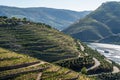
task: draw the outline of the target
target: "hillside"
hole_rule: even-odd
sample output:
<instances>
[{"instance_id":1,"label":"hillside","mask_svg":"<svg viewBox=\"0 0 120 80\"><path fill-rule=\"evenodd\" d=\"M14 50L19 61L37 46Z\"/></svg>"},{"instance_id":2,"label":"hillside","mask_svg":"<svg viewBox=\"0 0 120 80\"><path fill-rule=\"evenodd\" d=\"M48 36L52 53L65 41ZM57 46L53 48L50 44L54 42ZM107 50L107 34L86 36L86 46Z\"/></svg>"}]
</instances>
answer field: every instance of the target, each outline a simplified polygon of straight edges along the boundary
<instances>
[{"instance_id":1,"label":"hillside","mask_svg":"<svg viewBox=\"0 0 120 80\"><path fill-rule=\"evenodd\" d=\"M111 35L105 38L98 41L98 42L105 43L118 44L120 44L120 35L118 34L116 35Z\"/></svg>"},{"instance_id":2,"label":"hillside","mask_svg":"<svg viewBox=\"0 0 120 80\"><path fill-rule=\"evenodd\" d=\"M91 12L92 11L85 11L79 12L67 10L58 9L46 8L42 7L28 8L18 8L14 7L0 6L0 16L4 16L13 17L13 16L15 17L22 18L24 17L28 19L29 20L36 22L40 22L48 24L59 30L62 30L66 28L73 23L79 19L82 18Z\"/></svg>"},{"instance_id":3,"label":"hillside","mask_svg":"<svg viewBox=\"0 0 120 80\"><path fill-rule=\"evenodd\" d=\"M76 23L75 23L63 31L64 32L71 35L72 36L76 38L82 40L80 41L91 42L98 42L100 41L108 43L116 43L110 39L112 39L112 37L109 37L110 36L116 35L120 33L120 26L119 28L120 22L120 10L119 12L120 6L120 2L106 2L108 3L103 3L100 7L88 15L83 19L80 20ZM120 42L120 39L119 41L116 37L115 40L115 41ZM109 38L108 40L108 36ZM107 38L107 41L106 39Z\"/></svg>"},{"instance_id":4,"label":"hillside","mask_svg":"<svg viewBox=\"0 0 120 80\"><path fill-rule=\"evenodd\" d=\"M58 66L54 64L48 63L54 60L58 60L60 59L74 57L78 55L78 51L76 48L76 44L73 39L69 36L65 35L62 33L54 29L53 29L48 25L47 25L40 23L35 23L23 20L23 19L12 18L8 18L4 16L0 18L0 62L0 80L23 80L51 80L71 80L75 79L80 80L93 80L93 78L90 78L85 75L82 74L69 69ZM72 43L72 45L70 44L68 44L68 42ZM37 36L38 34L39 36L39 37ZM70 49L72 50L67 50ZM47 61L49 62L44 62ZM57 37L56 35L57 33Z\"/></svg>"},{"instance_id":5,"label":"hillside","mask_svg":"<svg viewBox=\"0 0 120 80\"><path fill-rule=\"evenodd\" d=\"M79 55L79 51L77 49L76 43L74 39L69 36L65 35L62 33L52 28L48 25L46 25L42 23L33 23L28 21L24 21L17 19L12 18L14 19L1 18L0 31L0 47L1 47L13 50L18 52L25 53L29 53L29 55L33 57L37 57L37 58L52 62L58 60L67 58L76 57Z\"/></svg>"},{"instance_id":6,"label":"hillside","mask_svg":"<svg viewBox=\"0 0 120 80\"><path fill-rule=\"evenodd\" d=\"M29 55L25 55L18 53L14 52L1 48L0 49L0 65L1 63L0 68L0 80L24 80L22 79L27 80L51 80L49 79L54 80L66 79L69 80L75 79L82 80L94 80L91 78L87 77L84 75L78 73L74 71L64 68L63 68L59 66L53 65L49 63L42 61L32 57L27 56Z\"/></svg>"},{"instance_id":7,"label":"hillside","mask_svg":"<svg viewBox=\"0 0 120 80\"><path fill-rule=\"evenodd\" d=\"M28 21L24 19L12 18L8 18L4 16L0 16L0 41L1 55L0 61L2 65L1 64L0 70L4 72L0 72L1 79L7 78L5 79L7 79L13 76L17 76L21 74L26 74L21 76L16 79L29 78L25 76L32 76L36 77L36 71L43 71L43 73L38 73L37 74L39 74L39 78L42 75L43 80L48 80L49 78L53 80L57 80L60 78L70 80L76 79L80 80L87 79L86 75L94 76L97 77L98 75L103 76L101 75L108 76L103 74L104 73L109 74L113 72L116 74L120 73L119 72L120 66L114 62L110 63L108 62L104 56L88 47L83 43L78 40L74 39L71 37L62 33L57 30L54 29L48 25L41 23L36 23ZM42 60L42 64L44 64L44 61L51 63L50 68L52 68L52 72L48 70L46 72L46 68L49 68L49 64L43 65L39 68L39 64ZM58 66L65 67L63 69L54 67L56 65L60 65ZM17 65L22 65L20 64L26 64L21 66L23 67L21 67ZM31 68L32 64L37 64ZM114 67L116 67L118 71L115 71ZM28 72L32 72L30 74L26 75ZM9 51L5 52L4 53L4 49ZM72 70L72 73L68 70ZM67 72L66 70L67 67ZM80 74L77 73L79 72ZM77 76L75 75L78 74ZM55 78L57 77L58 79ZM45 68L45 72L44 71Z\"/></svg>"}]
</instances>

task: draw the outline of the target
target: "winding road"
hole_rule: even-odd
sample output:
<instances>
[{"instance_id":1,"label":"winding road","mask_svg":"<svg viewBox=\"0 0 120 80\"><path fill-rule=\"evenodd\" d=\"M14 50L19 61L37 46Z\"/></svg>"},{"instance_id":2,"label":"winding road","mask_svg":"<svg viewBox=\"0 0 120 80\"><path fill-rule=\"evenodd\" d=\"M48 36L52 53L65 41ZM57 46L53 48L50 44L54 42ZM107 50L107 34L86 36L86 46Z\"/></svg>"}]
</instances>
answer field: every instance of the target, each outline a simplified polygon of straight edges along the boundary
<instances>
[{"instance_id":1,"label":"winding road","mask_svg":"<svg viewBox=\"0 0 120 80\"><path fill-rule=\"evenodd\" d=\"M100 67L100 63L94 56L93 59L95 63L92 67L88 68L87 71L97 68L99 65ZM79 44L82 51L86 50L85 49L83 45L82 46L80 42L77 44ZM84 54L89 55L87 53ZM80 57L80 55L77 56Z\"/></svg>"},{"instance_id":2,"label":"winding road","mask_svg":"<svg viewBox=\"0 0 120 80\"><path fill-rule=\"evenodd\" d=\"M93 59L95 63L92 67L88 68L87 71L97 68L99 65L100 67L100 63L94 56ZM80 45L81 51L84 51L85 49L83 45L82 46L80 42L77 43ZM87 55L89 54L85 53L86 56L89 56ZM80 54L77 56L80 57Z\"/></svg>"},{"instance_id":3,"label":"winding road","mask_svg":"<svg viewBox=\"0 0 120 80\"><path fill-rule=\"evenodd\" d=\"M99 65L100 67L100 63L94 56L93 59L95 62L94 66L91 67L87 69L87 71L92 70L98 67Z\"/></svg>"},{"instance_id":4,"label":"winding road","mask_svg":"<svg viewBox=\"0 0 120 80\"><path fill-rule=\"evenodd\" d=\"M113 70L112 73L116 73L120 72L119 68L115 66L113 66Z\"/></svg>"},{"instance_id":5,"label":"winding road","mask_svg":"<svg viewBox=\"0 0 120 80\"><path fill-rule=\"evenodd\" d=\"M100 61L98 61L94 56L93 59L95 63L92 67L88 68L87 71L92 70L96 68L101 65ZM116 73L120 72L120 70L117 66L113 66L113 70L112 73ZM85 49L83 45L82 46L80 42L77 43L80 45L81 51L84 51ZM111 64L113 63L110 61L111 60L106 59L105 60ZM80 57L80 54L77 56ZM84 54L89 55L87 53ZM97 74L96 73L96 75L97 75ZM99 75L99 74L98 73L98 75Z\"/></svg>"},{"instance_id":6,"label":"winding road","mask_svg":"<svg viewBox=\"0 0 120 80\"><path fill-rule=\"evenodd\" d=\"M116 73L120 72L120 70L117 66L113 66L113 70L112 73ZM113 63L108 59L104 59L111 64Z\"/></svg>"}]
</instances>

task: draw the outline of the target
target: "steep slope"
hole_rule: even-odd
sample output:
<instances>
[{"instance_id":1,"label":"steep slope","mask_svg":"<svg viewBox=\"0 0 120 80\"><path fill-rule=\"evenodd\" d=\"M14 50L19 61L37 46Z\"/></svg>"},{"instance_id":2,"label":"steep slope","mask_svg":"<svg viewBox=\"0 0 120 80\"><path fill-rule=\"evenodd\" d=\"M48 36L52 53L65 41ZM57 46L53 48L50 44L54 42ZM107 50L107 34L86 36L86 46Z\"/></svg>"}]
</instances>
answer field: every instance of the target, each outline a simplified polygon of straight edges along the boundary
<instances>
[{"instance_id":1,"label":"steep slope","mask_svg":"<svg viewBox=\"0 0 120 80\"><path fill-rule=\"evenodd\" d=\"M63 30L64 29L79 19L84 17L85 16L91 12L89 11L78 12L74 11L66 10L59 9L45 8L42 7L38 8L40 7L36 8L18 8L14 7L0 6L0 16L4 16L13 17L13 16L21 18L25 17L29 20L36 22L42 22L50 25L59 30Z\"/></svg>"},{"instance_id":2,"label":"steep slope","mask_svg":"<svg viewBox=\"0 0 120 80\"><path fill-rule=\"evenodd\" d=\"M80 20L79 23L75 24L73 24L73 26L63 31L66 32L68 34L72 35L74 37L79 39L83 41L90 42L88 41L93 41L97 40L102 39L107 36L111 34L112 34L112 33L108 27L102 23L97 21L97 20L90 18L87 18Z\"/></svg>"},{"instance_id":3,"label":"steep slope","mask_svg":"<svg viewBox=\"0 0 120 80\"><path fill-rule=\"evenodd\" d=\"M120 22L120 9L119 11L120 7L120 2L107 2L109 3L104 3L101 5L102 6L98 8L95 12L90 14L89 16L92 17L92 18L97 20L98 21L103 23L107 25L114 34L116 34L120 33L120 26L119 28Z\"/></svg>"},{"instance_id":4,"label":"steep slope","mask_svg":"<svg viewBox=\"0 0 120 80\"><path fill-rule=\"evenodd\" d=\"M40 23L34 23L27 21L21 21L18 19L11 19L1 18L0 31L0 47L6 48L15 51L28 54L31 56L36 57L40 59L41 59L52 62L55 61L62 59L70 58L73 57L77 57L80 53L77 47L75 40L69 36L65 35L62 33L52 28L48 25L47 25Z\"/></svg>"},{"instance_id":5,"label":"steep slope","mask_svg":"<svg viewBox=\"0 0 120 80\"><path fill-rule=\"evenodd\" d=\"M60 32L59 31L52 28L48 25L47 25L40 23L35 23L21 19L12 18L8 18L4 16L5 17L0 17L0 47L20 54L28 55L29 57L33 57L38 60L42 60L54 63L63 67L69 68L75 71L80 72L84 74L93 75L97 74L98 75L104 72L108 74L113 71L113 68L114 64L106 61L104 56L99 54L98 52L91 49L84 44L78 40L76 40L71 37ZM61 78L71 80L75 79L82 78L78 73L77 77L72 71L72 74L70 70L70 73L68 70L64 72L64 69L62 70L57 69L57 72L55 71L50 72L45 70L43 78L43 80L49 79L56 80L55 78L57 77L58 79ZM32 66L28 65L22 66L24 67L28 66L27 68L17 69L11 71L12 67L4 69L5 64L1 70L5 70L7 69L9 71L2 72L1 75L2 76L5 78L12 76L16 76L20 74L25 74L29 72L33 72L41 70L41 68L39 68L39 63L39 62L33 64L36 64ZM16 56L12 58L8 56L10 59L4 58L6 59L0 59L1 61L8 60L13 60L13 61L18 59L18 63L19 61L19 59L24 59L25 58L17 57ZM42 73L37 73L38 75L38 80L40 76L41 78ZM65 76L64 75L69 77L62 77L60 76ZM45 62L41 62L40 64L42 64ZM45 67L45 69L49 67L49 66ZM28 74L29 77L32 74ZM26 75L25 76L23 75L22 77L25 77ZM35 68L31 68L31 66L33 67ZM35 60L30 59L33 61ZM7 64L11 65L8 63L7 63ZM119 67L119 66L120 65L116 66ZM35 76L36 74L36 73L34 74ZM43 65L42 68L44 67ZM3 75L6 74L5 76ZM68 74L70 75L65 75ZM10 76L9 74L10 72Z\"/></svg>"},{"instance_id":6,"label":"steep slope","mask_svg":"<svg viewBox=\"0 0 120 80\"><path fill-rule=\"evenodd\" d=\"M120 10L119 12L120 6L120 2L106 2L108 3L103 3L100 7L85 17L85 18L80 20L76 23L75 23L68 28L62 31L73 36L74 37L83 41L93 41L91 42L96 41L103 39L104 39L109 36L111 36L115 34L119 34L120 32L120 26L119 28L120 22Z\"/></svg>"},{"instance_id":7,"label":"steep slope","mask_svg":"<svg viewBox=\"0 0 120 80\"><path fill-rule=\"evenodd\" d=\"M49 63L41 60L43 60L50 61L48 62L64 59L64 58L77 57L79 53L80 54L79 50L77 50L76 41L75 43L74 39L69 36L65 35L62 33L56 30L51 28L50 26L40 23L34 23L27 21L26 21L19 19L12 19L5 17L1 17L0 20L0 80L24 80L22 79L29 80L41 80L39 79L46 80L50 79L53 80L71 80L75 79L80 80L94 80L91 78L87 77L84 75L80 73L55 65Z\"/></svg>"},{"instance_id":8,"label":"steep slope","mask_svg":"<svg viewBox=\"0 0 120 80\"><path fill-rule=\"evenodd\" d=\"M37 59L32 57L30 57L27 55L25 55L11 51L7 50L3 48L0 48L0 80L24 80L22 79L27 80L49 80L47 79L55 80L66 79L70 80L74 79L83 80L93 80L93 79L86 76L73 71L65 68L62 68L62 67L51 64Z\"/></svg>"}]
</instances>

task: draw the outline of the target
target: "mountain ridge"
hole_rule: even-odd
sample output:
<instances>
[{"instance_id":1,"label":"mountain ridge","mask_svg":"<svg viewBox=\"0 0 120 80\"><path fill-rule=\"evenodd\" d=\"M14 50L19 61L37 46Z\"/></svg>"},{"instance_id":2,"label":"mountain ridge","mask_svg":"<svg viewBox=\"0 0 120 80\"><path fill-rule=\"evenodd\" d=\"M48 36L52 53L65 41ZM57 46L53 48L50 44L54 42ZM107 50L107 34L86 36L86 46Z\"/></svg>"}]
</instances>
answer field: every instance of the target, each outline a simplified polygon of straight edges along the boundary
<instances>
[{"instance_id":1,"label":"mountain ridge","mask_svg":"<svg viewBox=\"0 0 120 80\"><path fill-rule=\"evenodd\" d=\"M82 18L91 12L92 11L83 11L81 12L69 10L59 9L50 8L40 7L23 8L12 7L6 6L0 6L0 16L16 17L21 18L25 17L26 18L29 20L36 22L42 22L50 25L59 30L62 30L66 28L71 24L76 21L80 18Z\"/></svg>"},{"instance_id":2,"label":"mountain ridge","mask_svg":"<svg viewBox=\"0 0 120 80\"><path fill-rule=\"evenodd\" d=\"M119 34L120 32L120 27L119 29L120 22L119 15L120 17L120 12L119 10L120 6L120 2L106 2L108 3L104 3L94 11L87 15L85 18L81 19L76 23L75 23L66 29L62 31L64 32L71 35L76 38L86 42L94 42L98 41L102 39L104 39L109 36L116 35L114 34ZM70 32L75 32L73 33ZM84 36L85 35L87 36Z\"/></svg>"}]
</instances>

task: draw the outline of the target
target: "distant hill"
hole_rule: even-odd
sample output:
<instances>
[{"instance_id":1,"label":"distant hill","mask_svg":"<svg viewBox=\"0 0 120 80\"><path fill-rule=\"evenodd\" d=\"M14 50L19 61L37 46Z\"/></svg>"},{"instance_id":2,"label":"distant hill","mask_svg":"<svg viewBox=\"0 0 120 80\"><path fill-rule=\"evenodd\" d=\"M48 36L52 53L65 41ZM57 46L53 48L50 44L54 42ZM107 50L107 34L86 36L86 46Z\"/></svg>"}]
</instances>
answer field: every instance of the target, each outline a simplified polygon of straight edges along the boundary
<instances>
[{"instance_id":1,"label":"distant hill","mask_svg":"<svg viewBox=\"0 0 120 80\"><path fill-rule=\"evenodd\" d=\"M42 7L28 8L20 8L14 7L0 6L0 16L4 16L13 17L13 16L15 17L22 18L24 17L28 19L29 20L36 22L42 22L50 25L59 30L62 30L66 28L70 25L77 21L79 19L84 17L92 11L82 11L80 12L67 10L59 9L46 8Z\"/></svg>"},{"instance_id":2,"label":"distant hill","mask_svg":"<svg viewBox=\"0 0 120 80\"><path fill-rule=\"evenodd\" d=\"M103 3L100 7L88 15L83 19L81 19L77 22L72 25L66 29L62 31L64 32L71 35L76 38L82 40L80 41L93 42L97 42L102 40L102 42L112 42L110 43L114 42L111 40L109 41L108 37L111 38L108 36L112 36L120 33L120 2L106 2L108 3ZM105 40L106 37L107 39L107 41L103 41ZM114 41L119 41L120 43L120 40L116 40ZM115 36L114 38L116 39Z\"/></svg>"}]
</instances>

